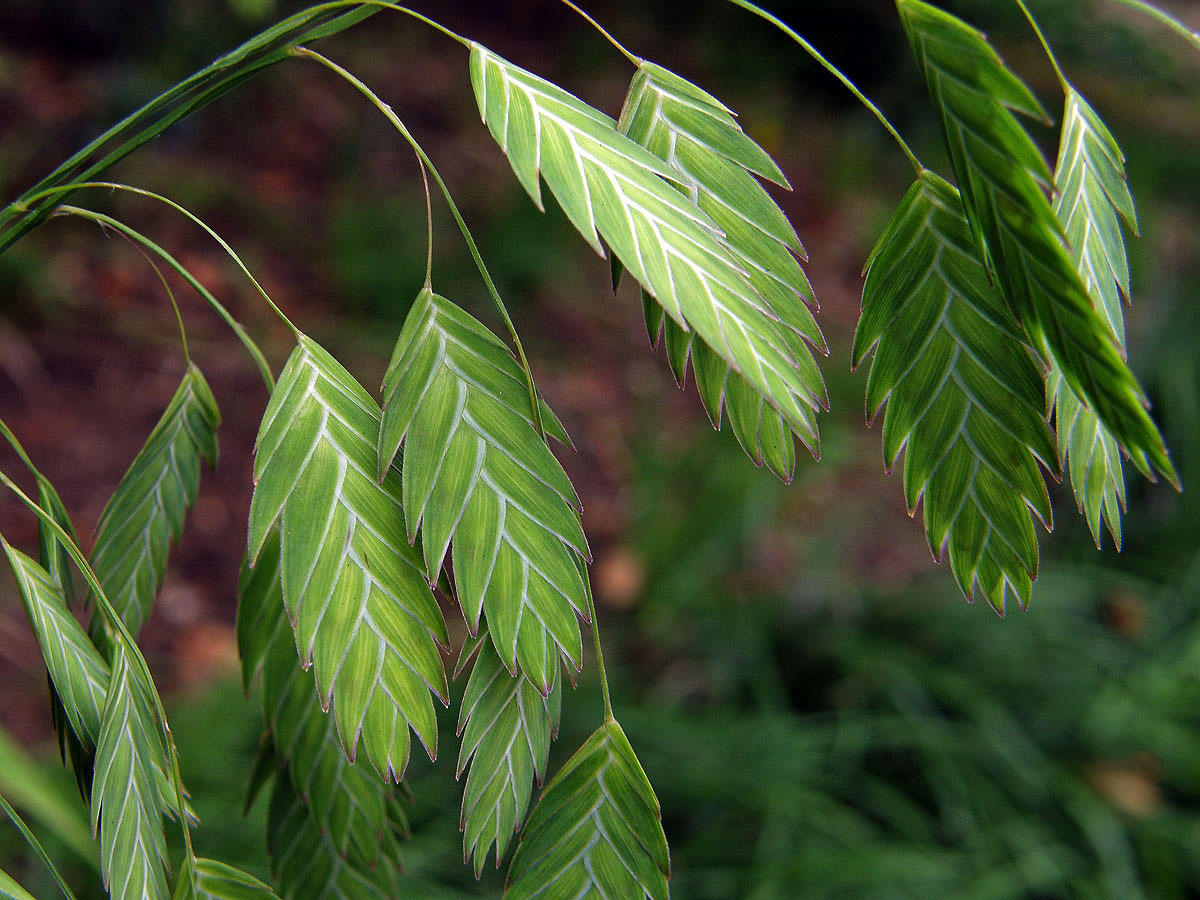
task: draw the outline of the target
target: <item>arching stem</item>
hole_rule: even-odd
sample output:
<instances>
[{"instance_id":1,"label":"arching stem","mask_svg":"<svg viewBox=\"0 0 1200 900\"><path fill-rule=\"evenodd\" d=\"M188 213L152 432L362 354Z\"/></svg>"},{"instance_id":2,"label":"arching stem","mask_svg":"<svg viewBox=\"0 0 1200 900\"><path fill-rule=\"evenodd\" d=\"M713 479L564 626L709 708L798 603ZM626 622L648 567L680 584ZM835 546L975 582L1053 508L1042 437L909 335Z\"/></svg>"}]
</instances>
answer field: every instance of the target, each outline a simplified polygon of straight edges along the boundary
<instances>
[{"instance_id":1,"label":"arching stem","mask_svg":"<svg viewBox=\"0 0 1200 900\"><path fill-rule=\"evenodd\" d=\"M595 19L572 0L561 0L564 4L576 12L598 31L601 35L621 53L635 66L640 66L643 60L631 52Z\"/></svg>"},{"instance_id":2,"label":"arching stem","mask_svg":"<svg viewBox=\"0 0 1200 900\"><path fill-rule=\"evenodd\" d=\"M1035 19L1023 0L1015 1L1030 24L1048 59L1053 68L1064 91L1068 90L1070 85L1061 67L1039 24Z\"/></svg>"},{"instance_id":3,"label":"arching stem","mask_svg":"<svg viewBox=\"0 0 1200 900\"><path fill-rule=\"evenodd\" d=\"M484 262L474 239L444 180L427 154L392 108L355 75L326 57L306 47L296 47L291 50L293 56L312 59L339 75L366 97L388 120L411 146L437 184L462 234L470 253L490 295L512 339L521 366L524 372L534 425L540 437L546 440L535 383L523 346L512 319Z\"/></svg>"},{"instance_id":4,"label":"arching stem","mask_svg":"<svg viewBox=\"0 0 1200 900\"><path fill-rule=\"evenodd\" d=\"M116 230L157 255L171 268L177 272L214 310L217 314L233 331L246 348L269 389L273 387L274 381L268 362L260 349L228 311L194 275L166 250L135 229L108 215L79 207L65 205L59 207L54 215L70 215L86 219ZM294 325L276 308L278 313L293 332L298 333Z\"/></svg>"},{"instance_id":5,"label":"arching stem","mask_svg":"<svg viewBox=\"0 0 1200 900\"><path fill-rule=\"evenodd\" d=\"M906 142L892 123L872 101L839 69L828 60L809 42L793 29L776 16L758 6L749 0L729 0L727 1L750 12L769 22L790 37L816 61L832 75L857 99L870 111L896 142L911 164L918 173L925 171L925 167Z\"/></svg>"}]
</instances>

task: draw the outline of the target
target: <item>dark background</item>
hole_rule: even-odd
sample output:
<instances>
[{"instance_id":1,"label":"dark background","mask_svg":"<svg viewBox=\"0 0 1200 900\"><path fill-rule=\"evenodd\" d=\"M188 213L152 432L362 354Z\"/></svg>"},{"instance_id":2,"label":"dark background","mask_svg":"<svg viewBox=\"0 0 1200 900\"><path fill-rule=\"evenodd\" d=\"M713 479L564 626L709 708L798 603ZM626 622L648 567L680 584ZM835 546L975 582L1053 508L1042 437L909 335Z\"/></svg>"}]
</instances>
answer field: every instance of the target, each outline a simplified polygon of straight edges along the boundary
<instances>
[{"instance_id":1,"label":"dark background","mask_svg":"<svg viewBox=\"0 0 1200 900\"><path fill-rule=\"evenodd\" d=\"M794 190L778 197L806 245L831 355L823 364L834 411L822 418L823 461L802 457L790 487L751 467L730 435L712 432L691 389L681 394L646 345L636 298L627 285L613 300L606 270L556 210L536 212L478 119L460 46L388 12L321 44L389 101L433 156L460 202L527 344L539 384L579 448L562 459L582 495L615 709L659 794L673 856L673 897L1179 898L1200 896L1200 493L1200 315L1200 53L1112 3L1033 3L1069 74L1109 124L1126 152L1142 233L1130 246L1136 302L1128 317L1131 362L1151 397L1186 488L1182 495L1130 475L1124 553L1095 548L1066 485L1053 485L1056 530L1042 539L1042 569L1030 611L1004 617L965 602L904 510L899 483L882 471L878 429L863 428L864 374L848 372L864 259L912 176L901 154L853 99L780 33L725 3L608 2L587 8L635 51L701 83L740 113L743 126L778 159ZM299 61L282 64L172 129L111 171L111 178L164 192L199 214L238 249L287 314L373 388L425 269L424 201L413 156L377 113L328 73ZM53 221L0 256L0 414L59 488L86 543L105 502L173 391L183 367L174 321L157 278L133 248L78 221ZM202 303L179 286L192 351L222 406L222 462L203 482L142 644L169 703L188 783L203 821L196 848L264 873L262 806L243 819L240 802L261 725L256 701L241 702L232 632L234 589L249 499L250 446L267 396L249 360ZM103 128L296 5L257 0L161 3L50 1L0 5L0 199L8 201ZM615 115L631 72L624 60L567 7L546 0L416 6ZM939 135L890 3L847 0L771 4L884 108L928 163L945 171ZM30 760L80 823L84 815L51 749L44 672L7 572L0 588L0 786L54 847L50 814L24 795L18 765ZM407 862L415 896L499 895L495 872L478 885L459 859L450 731L442 760L412 764L414 834ZM176 253L245 324L278 367L290 337L202 232L147 201L97 194L79 198L124 218ZM951 7L981 26L1052 111L1061 103L1053 75L1014 6L973 0ZM498 330L488 299L444 208L435 207L435 286ZM567 699L552 771L600 720L592 665ZM0 864L38 895L50 890L9 827L0 826ZM0 532L26 551L36 546L36 523L6 496L0 499ZM0 467L21 480L17 461L5 450ZM1055 133L1033 127L1052 157ZM95 877L74 871L82 899ZM1194 2L1172 7L1196 26Z\"/></svg>"}]
</instances>

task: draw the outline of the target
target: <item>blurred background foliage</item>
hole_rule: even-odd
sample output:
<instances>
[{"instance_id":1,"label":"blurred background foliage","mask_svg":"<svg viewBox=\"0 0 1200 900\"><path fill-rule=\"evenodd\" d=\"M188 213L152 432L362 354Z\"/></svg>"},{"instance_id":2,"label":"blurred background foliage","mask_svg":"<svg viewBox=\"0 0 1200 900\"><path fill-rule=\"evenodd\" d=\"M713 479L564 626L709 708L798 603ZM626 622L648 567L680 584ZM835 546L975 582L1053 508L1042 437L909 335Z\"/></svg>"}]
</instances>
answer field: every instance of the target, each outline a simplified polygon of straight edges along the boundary
<instances>
[{"instance_id":1,"label":"blurred background foliage","mask_svg":"<svg viewBox=\"0 0 1200 900\"><path fill-rule=\"evenodd\" d=\"M1031 610L1002 618L966 603L930 556L861 417L864 376L847 365L865 256L912 174L872 121L792 44L725 3L595 1L588 9L638 52L697 80L742 113L743 126L777 157L795 189L781 200L806 244L832 355L825 365L833 411L823 418L823 461L803 461L790 487L749 466L730 435L712 433L691 390L680 394L647 348L630 288L611 299L605 264L587 251L556 210L534 211L478 123L460 49L398 17L379 15L326 48L378 89L426 144L456 193L524 335L541 385L579 447L563 460L582 495L616 709L662 801L676 898L1163 898L1200 898L1200 275L1200 58L1185 45L1102 0L1031 2L1070 75L1109 123L1126 152L1143 234L1131 243L1136 301L1129 319L1130 352L1187 488L1182 494L1130 477L1124 553L1096 549L1065 485L1055 485L1055 531L1046 537ZM112 177L165 192L199 213L236 245L291 316L373 386L424 270L424 203L412 156L369 108L316 68L290 62L250 83L122 163ZM162 288L135 251L89 227L53 222L0 256L0 411L62 493L86 535L183 369ZM193 354L207 374L225 415L221 467L207 474L144 643L167 697L188 783L201 821L196 848L265 875L262 802L243 816L244 791L261 730L257 703L242 701L234 672L233 593L249 494L249 448L266 398L247 359L182 289ZM12 197L95 132L296 4L274 0L34 0L0 6L0 196ZM43 672L7 572L0 591L0 786L70 872L80 897L101 896L87 853L85 815L51 745ZM630 70L592 30L553 0L415 4L615 114ZM940 140L890 5L866 0L769 4L877 98L930 164L941 165ZM414 897L499 896L502 872L476 882L459 860L452 740L435 766L416 758L410 770L413 832L406 863ZM145 202L91 195L180 255L281 362L289 339L202 236ZM1012 3L961 0L950 7L980 25L1052 110L1059 104L1053 76ZM483 317L491 309L447 216L436 212L434 285ZM564 700L563 733L551 754L553 771L601 716L591 666ZM0 864L40 897L54 891L11 828L0 824ZM35 524L4 497L0 524L11 542L31 548ZM1194 2L1171 7L1197 25ZM1053 132L1034 129L1052 156Z\"/></svg>"}]
</instances>

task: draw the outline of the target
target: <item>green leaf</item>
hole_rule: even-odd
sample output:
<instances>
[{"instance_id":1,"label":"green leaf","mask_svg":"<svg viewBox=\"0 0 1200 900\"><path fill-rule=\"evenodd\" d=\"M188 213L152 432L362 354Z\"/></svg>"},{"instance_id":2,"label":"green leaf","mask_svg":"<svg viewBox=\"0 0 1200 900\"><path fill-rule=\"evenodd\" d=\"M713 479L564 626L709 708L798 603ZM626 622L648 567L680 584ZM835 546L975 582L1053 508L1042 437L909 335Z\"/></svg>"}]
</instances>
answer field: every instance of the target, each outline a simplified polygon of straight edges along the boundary
<instances>
[{"instance_id":1,"label":"green leaf","mask_svg":"<svg viewBox=\"0 0 1200 900\"><path fill-rule=\"evenodd\" d=\"M40 752L36 757L0 725L0 799L20 809L49 833L66 849L72 852L76 861L82 863L96 875L100 875L100 860L90 827L88 811L80 807L79 801L46 764ZM89 784L91 771L90 766L88 770Z\"/></svg>"},{"instance_id":2,"label":"green leaf","mask_svg":"<svg viewBox=\"0 0 1200 900\"><path fill-rule=\"evenodd\" d=\"M9 545L0 538L18 583L19 591L49 674L52 688L52 699L67 721L59 723L60 739L68 738L66 748L73 754L72 761L77 779L86 777L89 784L82 787L85 799L89 797L93 770L93 755L99 743L112 675L109 667L80 624L69 611L59 585L51 575L34 560ZM164 756L153 758L154 774L163 803L173 815L179 812L174 789L167 777Z\"/></svg>"},{"instance_id":3,"label":"green leaf","mask_svg":"<svg viewBox=\"0 0 1200 900\"><path fill-rule=\"evenodd\" d=\"M432 758L436 754L437 727L430 691L447 703L448 685L436 642L448 642L442 615L422 574L420 552L405 542L400 473L390 469L380 485L375 479L380 413L372 398L335 359L308 337L301 335L267 406L257 440L249 530L249 561L253 565L277 521L281 543L282 592L303 666L313 665L321 706L332 709L346 754L353 760L361 737L370 761L383 777L399 780L409 756L411 726Z\"/></svg>"},{"instance_id":4,"label":"green leaf","mask_svg":"<svg viewBox=\"0 0 1200 900\"><path fill-rule=\"evenodd\" d=\"M78 723L73 724L62 697L52 678L49 690L52 723L58 740L61 757L71 768L81 795L86 802L90 804L90 790L94 760L95 737L99 726L99 710L103 705L103 685L107 683L108 675L107 663L104 663L100 697L95 718L96 732L89 736L77 729ZM69 554L47 521L39 519L38 527L39 561L51 580L58 586L62 596L64 611L71 606L74 588ZM39 504L73 541L78 545L78 538L66 508L53 485L41 473L33 470L37 480ZM91 639L84 635L84 640L91 646ZM76 623L71 616L71 625Z\"/></svg>"},{"instance_id":5,"label":"green leaf","mask_svg":"<svg viewBox=\"0 0 1200 900\"><path fill-rule=\"evenodd\" d=\"M32 895L26 891L4 871L0 868L0 900L35 900Z\"/></svg>"},{"instance_id":6,"label":"green leaf","mask_svg":"<svg viewBox=\"0 0 1200 900\"><path fill-rule=\"evenodd\" d=\"M113 900L157 900L169 896L164 870L167 860L163 818L165 808L159 786L159 771L167 769L167 751L153 711L152 688L131 667L124 645L114 643L112 667L97 749L92 792L92 828L99 833L103 878Z\"/></svg>"},{"instance_id":7,"label":"green leaf","mask_svg":"<svg viewBox=\"0 0 1200 900\"><path fill-rule=\"evenodd\" d=\"M556 677L559 653L577 669L582 665L582 642L577 616L588 617L585 576L577 561L588 557L588 547L579 519L579 500L563 469L534 429L521 369L502 343L484 326L448 300L426 289L417 297L403 327L384 381L385 402L379 438L379 466L389 467L404 441L403 496L409 540L421 532L426 577L433 582L453 539L453 564L458 602L473 633L485 611L493 643L510 672L519 668L545 695Z\"/></svg>"},{"instance_id":8,"label":"green leaf","mask_svg":"<svg viewBox=\"0 0 1200 900\"><path fill-rule=\"evenodd\" d=\"M889 469L904 450L903 486L910 513L921 502L930 549L939 559L947 549L953 576L970 599L980 590L996 610L1003 613L1010 593L1024 609L1037 573L1038 549L1031 511L1049 528L1052 509L1038 461L1053 468L1057 452L1045 416L1043 381L1020 330L986 274L955 188L926 170L908 192L873 250L867 266L862 312L854 343L855 366L874 349L867 390L867 412L873 416L886 401L883 429L884 457Z\"/></svg>"},{"instance_id":9,"label":"green leaf","mask_svg":"<svg viewBox=\"0 0 1200 900\"><path fill-rule=\"evenodd\" d=\"M1015 118L1013 111L1045 119L1045 114L1024 85L1006 68L981 34L964 22L920 0L896 0L903 22L941 119L946 142L972 228L986 249L986 256L1013 311L1039 353L1058 366L1067 382L1107 427L1142 470L1155 469L1177 485L1177 477L1157 428L1146 411L1144 395L1129 369L1104 318L1097 312L1071 257L1065 237L1043 189L1052 179L1036 146Z\"/></svg>"},{"instance_id":10,"label":"green leaf","mask_svg":"<svg viewBox=\"0 0 1200 900\"><path fill-rule=\"evenodd\" d=\"M268 815L268 849L271 856L273 873L283 900L392 900L399 895L398 877L394 866L385 856L378 866L365 868L354 864L338 852L329 833L322 831L308 814L303 802L289 778L278 778L275 783Z\"/></svg>"},{"instance_id":11,"label":"green leaf","mask_svg":"<svg viewBox=\"0 0 1200 900\"><path fill-rule=\"evenodd\" d=\"M1061 141L1055 174L1056 194L1053 209L1064 230L1074 258L1090 297L1120 347L1124 347L1124 322L1121 296L1130 297L1130 279L1121 219L1136 232L1136 214L1126 179L1123 153L1101 119L1074 87L1067 88ZM1060 460L1068 471L1079 508L1084 515L1099 548L1102 523L1107 526L1118 549L1121 545L1121 514L1125 504L1125 484L1119 443L1114 435L1063 380L1061 369L1054 365L1047 379L1047 400L1054 405L1059 441ZM1147 476L1152 475L1141 456L1132 457Z\"/></svg>"},{"instance_id":12,"label":"green leaf","mask_svg":"<svg viewBox=\"0 0 1200 900\"><path fill-rule=\"evenodd\" d=\"M736 437L756 465L765 463L785 481L790 480L795 461L792 431L816 455L820 445L814 411L827 405L824 383L812 355L813 348L828 351L809 304L816 305L810 284L794 253L804 257L804 251L789 221L754 176L758 175L786 187L786 180L769 155L743 132L731 111L715 98L662 67L643 61L632 79L617 126L621 132L665 161L683 192L721 229L720 243L745 274L750 289L747 299L779 324L799 369L806 390L783 408L802 413L794 420L771 407L766 399L706 345L707 358L697 361L697 385L711 420L719 428L725 407ZM665 329L668 355L680 383L689 353L700 355L693 338L660 314L646 321L652 344L657 344L660 330Z\"/></svg>"},{"instance_id":13,"label":"green leaf","mask_svg":"<svg viewBox=\"0 0 1200 900\"><path fill-rule=\"evenodd\" d=\"M380 838L388 829L389 804L398 804L395 789L379 780L363 763L351 764L342 749L333 717L320 710L312 676L300 668L282 600L279 544L277 536L271 534L252 572L244 567L239 583L238 637L247 683L256 671L262 672L264 714L271 736L272 768L284 767L316 828L329 836L333 848L352 865L367 869L374 866L382 849L399 865L399 847Z\"/></svg>"},{"instance_id":14,"label":"green leaf","mask_svg":"<svg viewBox=\"0 0 1200 900\"><path fill-rule=\"evenodd\" d=\"M509 870L504 900L519 900L596 897L629 900L663 900L668 897L669 856L656 797L618 722L611 719L594 732L548 784L530 818Z\"/></svg>"},{"instance_id":15,"label":"green leaf","mask_svg":"<svg viewBox=\"0 0 1200 900\"><path fill-rule=\"evenodd\" d=\"M791 422L806 422L811 414L811 359L806 351L798 359L786 326L774 320L723 242L724 235L707 215L667 182L681 180L676 170L616 130L614 121L553 84L515 66L478 44L472 44L470 67L475 95L485 123L508 157L518 179L540 208L540 174L573 224L598 252L602 252L601 238L625 267L684 331L693 331Z\"/></svg>"},{"instance_id":16,"label":"green leaf","mask_svg":"<svg viewBox=\"0 0 1200 900\"><path fill-rule=\"evenodd\" d=\"M477 877L481 874L489 848L494 844L497 866L527 814L534 779L540 784L545 776L550 742L557 732L561 703L560 677L555 676L548 696L544 696L523 676L509 673L482 631L479 640L471 642L462 655L475 658L460 711L458 727L461 738L457 777L470 765L464 792L460 825L464 833L464 854L472 859Z\"/></svg>"},{"instance_id":17,"label":"green leaf","mask_svg":"<svg viewBox=\"0 0 1200 900\"><path fill-rule=\"evenodd\" d=\"M39 560L51 577L59 586L69 607L73 588L69 556L59 540L46 522L39 520L38 542L39 546ZM62 501L53 485L39 473L35 473L37 478L39 504L66 533L78 544L78 539L69 515Z\"/></svg>"},{"instance_id":18,"label":"green leaf","mask_svg":"<svg viewBox=\"0 0 1200 900\"><path fill-rule=\"evenodd\" d=\"M172 900L279 900L271 887L254 877L228 864L212 859L196 858L194 867L191 859L185 859Z\"/></svg>"},{"instance_id":19,"label":"green leaf","mask_svg":"<svg viewBox=\"0 0 1200 900\"><path fill-rule=\"evenodd\" d=\"M38 563L0 538L17 582L22 599L51 680L73 732L91 747L97 746L110 676L109 667L89 638L83 627L70 613L59 582Z\"/></svg>"},{"instance_id":20,"label":"green leaf","mask_svg":"<svg viewBox=\"0 0 1200 900\"><path fill-rule=\"evenodd\" d=\"M194 502L198 488L201 456L215 466L217 454L216 430L220 421L214 397L198 368L191 364L172 400L105 507L98 524L91 563L110 601L135 636L148 616L164 576L170 543L179 537L187 508Z\"/></svg>"}]
</instances>

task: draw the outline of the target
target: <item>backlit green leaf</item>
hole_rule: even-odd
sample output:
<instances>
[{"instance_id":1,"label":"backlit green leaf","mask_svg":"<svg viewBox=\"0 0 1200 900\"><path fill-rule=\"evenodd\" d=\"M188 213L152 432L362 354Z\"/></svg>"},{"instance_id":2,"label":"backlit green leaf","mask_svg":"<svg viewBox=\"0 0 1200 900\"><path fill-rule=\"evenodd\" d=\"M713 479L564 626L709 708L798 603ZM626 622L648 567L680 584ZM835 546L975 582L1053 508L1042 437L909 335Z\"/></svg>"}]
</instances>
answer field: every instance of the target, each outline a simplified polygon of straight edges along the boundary
<instances>
[{"instance_id":1,"label":"backlit green leaf","mask_svg":"<svg viewBox=\"0 0 1200 900\"><path fill-rule=\"evenodd\" d=\"M1130 297L1129 269L1120 219L1136 232L1136 213L1126 180L1123 155L1111 133L1083 97L1073 88L1068 86L1055 176L1056 194L1053 208L1062 226L1087 291L1120 347L1124 348L1124 320L1121 297ZM1121 514L1125 504L1125 484L1119 443L1113 434L1066 383L1058 367L1053 365L1047 380L1047 400L1054 405L1061 461L1069 473L1077 502L1099 547L1102 523L1107 526L1118 549L1121 545ZM1141 455L1132 458L1148 477L1152 474Z\"/></svg>"},{"instance_id":2,"label":"backlit green leaf","mask_svg":"<svg viewBox=\"0 0 1200 900\"><path fill-rule=\"evenodd\" d=\"M483 119L508 157L516 175L536 204L541 205L539 176L543 178L569 219L599 253L602 241L684 332L693 331L792 424L809 422L814 404L812 362L806 347L798 358L788 327L774 319L724 242L724 235L710 217L667 181L681 183L681 175L671 166L617 131L614 121L553 84L507 62L479 44L472 44L470 65L473 88ZM730 162L729 169L750 176Z\"/></svg>"},{"instance_id":3,"label":"backlit green leaf","mask_svg":"<svg viewBox=\"0 0 1200 900\"><path fill-rule=\"evenodd\" d=\"M494 844L497 866L525 818L534 781L543 782L551 740L557 731L561 704L561 678L555 675L549 695L545 697L522 675L513 676L505 667L484 634L463 652L475 658L460 711L458 728L461 738L457 777L470 766L465 787L460 824L464 834L464 854L472 858L477 877L481 873L490 847Z\"/></svg>"},{"instance_id":4,"label":"backlit green leaf","mask_svg":"<svg viewBox=\"0 0 1200 900\"><path fill-rule=\"evenodd\" d=\"M277 758L272 768L284 768L316 829L328 835L330 845L349 866L371 870L382 852L399 865L399 847L388 835L389 806L399 802L395 787L380 781L362 760L352 765L344 754L333 717L320 709L311 673L300 669L292 631L287 621L281 595L278 538L270 536L252 572L244 566L239 586L238 636L246 682L261 671L264 716L271 734L272 754Z\"/></svg>"},{"instance_id":5,"label":"backlit green leaf","mask_svg":"<svg viewBox=\"0 0 1200 900\"><path fill-rule=\"evenodd\" d=\"M668 894L669 856L656 797L620 726L612 718L592 734L549 783L532 812L510 867L504 900L576 898L620 898L624 900L666 900Z\"/></svg>"},{"instance_id":6,"label":"backlit green leaf","mask_svg":"<svg viewBox=\"0 0 1200 900\"><path fill-rule=\"evenodd\" d=\"M180 535L186 510L194 502L198 488L201 456L215 466L217 455L216 431L220 418L212 393L197 367L191 364L168 407L119 484L99 520L91 562L105 593L132 633L136 635L147 617L164 576L170 544Z\"/></svg>"},{"instance_id":7,"label":"backlit green leaf","mask_svg":"<svg viewBox=\"0 0 1200 900\"><path fill-rule=\"evenodd\" d=\"M131 665L124 644L114 644L112 665L96 754L92 793L92 824L100 839L101 859L105 883L113 900L158 900L169 895L164 870L167 860L163 816L166 809L160 791L159 772L167 768L167 750L153 710L152 691Z\"/></svg>"},{"instance_id":8,"label":"backlit green leaf","mask_svg":"<svg viewBox=\"0 0 1200 900\"><path fill-rule=\"evenodd\" d=\"M60 588L69 607L73 588L69 556L59 540L47 523L39 520L38 542L39 546L39 561ZM78 543L77 536L66 508L53 485L39 473L37 479L39 504L67 534L73 540Z\"/></svg>"},{"instance_id":9,"label":"backlit green leaf","mask_svg":"<svg viewBox=\"0 0 1200 900\"><path fill-rule=\"evenodd\" d=\"M958 585L972 599L979 590L1001 614L1011 593L1022 608L1028 604L1038 562L1038 546L1030 511L1049 527L1052 509L1038 462L1053 467L1057 454L1045 416L1042 380L1020 330L997 291L989 283L956 190L938 176L926 171L909 190L878 242L868 262L861 317L853 346L856 366L874 349L867 390L867 412L872 416L886 403L883 430L884 457L889 469L904 450L903 485L910 512L921 502L930 549L939 559L945 550Z\"/></svg>"},{"instance_id":10,"label":"backlit green leaf","mask_svg":"<svg viewBox=\"0 0 1200 900\"><path fill-rule=\"evenodd\" d=\"M986 258L1013 311L1039 353L1058 367L1067 383L1086 402L1140 468L1157 470L1174 483L1178 481L1160 434L1146 411L1143 393L1123 359L1114 335L1094 306L1072 258L1063 232L1044 190L1052 181L1041 154L1012 111L1046 119L1039 105L1022 83L1003 64L981 34L964 22L920 0L896 0L904 25L942 122L944 136L972 228L986 249Z\"/></svg>"},{"instance_id":11,"label":"backlit green leaf","mask_svg":"<svg viewBox=\"0 0 1200 900\"><path fill-rule=\"evenodd\" d=\"M109 667L80 624L69 611L59 583L38 563L0 539L17 580L18 588L52 682L73 732L91 747L95 747L101 730L101 722L110 675Z\"/></svg>"},{"instance_id":12,"label":"backlit green leaf","mask_svg":"<svg viewBox=\"0 0 1200 900\"><path fill-rule=\"evenodd\" d=\"M434 581L452 539L456 595L470 629L475 632L485 611L493 643L510 672L520 668L543 693L548 693L556 676L559 654L578 669L582 663L582 642L577 616L588 616L585 574L578 562L589 555L579 518L579 499L562 468L534 428L521 370L513 357L492 333L453 303L427 289L417 297L402 330L384 382L385 402L379 438L379 465L387 470L404 441L403 494L409 539L421 532L427 579Z\"/></svg>"},{"instance_id":13,"label":"backlit green leaf","mask_svg":"<svg viewBox=\"0 0 1200 900\"><path fill-rule=\"evenodd\" d=\"M197 858L193 867L191 859L186 859L181 870L173 900L279 900L274 891L258 879L228 864L213 859Z\"/></svg>"},{"instance_id":14,"label":"backlit green leaf","mask_svg":"<svg viewBox=\"0 0 1200 900\"><path fill-rule=\"evenodd\" d=\"M52 686L52 712L65 720L56 724L78 780L86 780L80 786L85 798L89 797L93 775L93 756L99 740L111 676L110 668L83 628L70 612L57 581L34 560L9 545L0 538L14 573L25 608L45 662ZM174 789L167 777L164 756L153 756L151 762L163 805L174 815L179 812Z\"/></svg>"},{"instance_id":15,"label":"backlit green leaf","mask_svg":"<svg viewBox=\"0 0 1200 900\"><path fill-rule=\"evenodd\" d=\"M399 471L390 468L380 484L375 478L380 414L375 402L342 366L312 340L302 335L271 395L257 439L249 530L249 560L253 565L277 522L281 545L282 591L303 666L312 665L322 706L331 707L347 755L353 760L361 737L371 762L384 778L400 779L410 751L409 727L415 731L432 758L436 751L437 729L430 691L447 703L447 681L436 643L447 641L444 620L421 571L421 554L406 542Z\"/></svg>"},{"instance_id":16,"label":"backlit green leaf","mask_svg":"<svg viewBox=\"0 0 1200 900\"><path fill-rule=\"evenodd\" d=\"M735 435L755 464L765 463L785 481L790 480L795 460L792 432L815 454L820 445L814 412L827 404L824 383L812 355L814 347L825 353L825 343L808 304L816 305L811 287L795 255L804 251L789 221L754 176L759 176L786 186L785 178L765 151L743 133L732 112L715 98L671 72L652 63L642 62L630 85L618 124L619 130L663 160L671 168L682 191L721 229L720 242L745 275L750 289L746 298L782 326L779 333L788 342L806 389L778 410L713 351L659 312L648 315L647 328L654 345L664 329L668 356L677 379L682 383L687 357L693 354L698 388L711 420L719 428L725 409Z\"/></svg>"}]
</instances>

